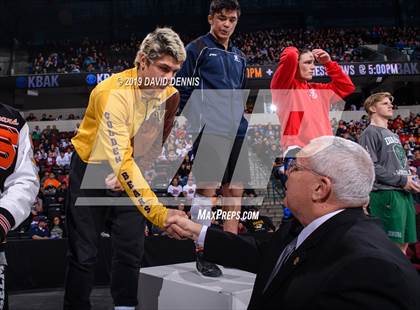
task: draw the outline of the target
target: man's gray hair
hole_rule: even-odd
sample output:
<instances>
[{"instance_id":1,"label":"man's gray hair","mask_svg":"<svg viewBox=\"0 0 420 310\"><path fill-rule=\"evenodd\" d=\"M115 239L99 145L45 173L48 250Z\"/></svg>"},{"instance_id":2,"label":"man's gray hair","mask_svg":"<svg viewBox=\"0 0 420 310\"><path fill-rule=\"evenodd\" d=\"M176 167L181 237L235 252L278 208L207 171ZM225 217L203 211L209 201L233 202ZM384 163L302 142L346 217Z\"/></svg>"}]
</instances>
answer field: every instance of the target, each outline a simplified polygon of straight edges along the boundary
<instances>
[{"instance_id":1,"label":"man's gray hair","mask_svg":"<svg viewBox=\"0 0 420 310\"><path fill-rule=\"evenodd\" d=\"M375 173L373 163L367 151L357 143L339 137L329 136L323 136L312 140L298 155L300 157L305 157L308 161L314 171L331 179L333 192L337 200L346 206L351 207L363 206L369 202L369 195L372 189L375 178Z\"/></svg>"},{"instance_id":2,"label":"man's gray hair","mask_svg":"<svg viewBox=\"0 0 420 310\"><path fill-rule=\"evenodd\" d=\"M173 56L176 60L176 61L180 63L185 61L186 57L186 53L184 45L178 34L170 28L165 27L163 28L156 28L153 32L149 33L146 37L142 42L137 53L134 63L137 68L140 64L140 54L144 53L148 59L152 61L157 59L165 55Z\"/></svg>"}]
</instances>

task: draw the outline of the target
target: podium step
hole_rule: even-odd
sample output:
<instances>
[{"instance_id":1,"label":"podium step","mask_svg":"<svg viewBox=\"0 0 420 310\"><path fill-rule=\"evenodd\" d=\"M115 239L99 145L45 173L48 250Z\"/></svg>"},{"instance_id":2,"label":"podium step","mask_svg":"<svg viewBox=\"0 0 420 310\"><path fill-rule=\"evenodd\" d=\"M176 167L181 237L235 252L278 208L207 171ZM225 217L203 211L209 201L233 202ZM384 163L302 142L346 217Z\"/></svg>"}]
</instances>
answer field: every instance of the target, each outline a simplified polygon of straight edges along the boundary
<instances>
[{"instance_id":1,"label":"podium step","mask_svg":"<svg viewBox=\"0 0 420 310\"><path fill-rule=\"evenodd\" d=\"M255 279L255 274L235 269L226 268L219 266L223 272L223 276L219 278L215 278L205 277L198 273L195 266L195 262L187 263L145 268L140 269L139 288L138 295L140 304L138 309L151 310L194 310L198 309L203 310L239 310L246 309L249 303Z\"/></svg>"}]
</instances>

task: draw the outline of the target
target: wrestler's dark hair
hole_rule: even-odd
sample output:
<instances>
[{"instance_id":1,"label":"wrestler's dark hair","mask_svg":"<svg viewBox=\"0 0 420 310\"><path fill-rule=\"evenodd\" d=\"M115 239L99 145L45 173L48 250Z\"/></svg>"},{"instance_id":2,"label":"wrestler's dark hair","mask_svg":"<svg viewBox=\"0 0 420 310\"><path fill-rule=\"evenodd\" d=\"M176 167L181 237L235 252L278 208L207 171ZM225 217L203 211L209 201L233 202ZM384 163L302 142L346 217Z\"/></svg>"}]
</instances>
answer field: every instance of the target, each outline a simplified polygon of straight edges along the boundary
<instances>
[{"instance_id":1,"label":"wrestler's dark hair","mask_svg":"<svg viewBox=\"0 0 420 310\"><path fill-rule=\"evenodd\" d=\"M221 13L224 9L229 11L234 10L236 10L238 14L238 18L240 16L241 12L240 6L238 1L236 0L213 0L210 5L209 14L209 15L213 16L217 13Z\"/></svg>"},{"instance_id":2,"label":"wrestler's dark hair","mask_svg":"<svg viewBox=\"0 0 420 310\"><path fill-rule=\"evenodd\" d=\"M303 49L299 49L299 55L298 59L300 59L300 56L303 54L308 53L312 53L310 49L306 48L301 48Z\"/></svg>"}]
</instances>

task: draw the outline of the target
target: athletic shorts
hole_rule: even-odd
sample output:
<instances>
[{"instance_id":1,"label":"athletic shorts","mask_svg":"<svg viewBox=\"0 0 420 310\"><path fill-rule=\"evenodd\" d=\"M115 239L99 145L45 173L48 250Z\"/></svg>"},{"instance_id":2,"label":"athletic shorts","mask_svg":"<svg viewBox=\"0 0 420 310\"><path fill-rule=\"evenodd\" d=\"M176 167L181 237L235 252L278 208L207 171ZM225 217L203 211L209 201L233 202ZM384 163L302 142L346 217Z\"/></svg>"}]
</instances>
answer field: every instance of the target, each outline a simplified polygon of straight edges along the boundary
<instances>
[{"instance_id":1,"label":"athletic shorts","mask_svg":"<svg viewBox=\"0 0 420 310\"><path fill-rule=\"evenodd\" d=\"M380 219L387 234L391 240L397 243L411 243L416 242L416 225L415 210L412 196L409 192L394 190L380 190L371 192L370 197L370 214Z\"/></svg>"},{"instance_id":2,"label":"athletic shorts","mask_svg":"<svg viewBox=\"0 0 420 310\"><path fill-rule=\"evenodd\" d=\"M243 187L247 188L250 181L250 165L247 145L243 143L244 139L240 137L226 137L217 135L201 133L196 140L193 147L193 154L194 158L192 168L192 174L195 179L196 184L212 182L219 184L236 183L242 183Z\"/></svg>"}]
</instances>

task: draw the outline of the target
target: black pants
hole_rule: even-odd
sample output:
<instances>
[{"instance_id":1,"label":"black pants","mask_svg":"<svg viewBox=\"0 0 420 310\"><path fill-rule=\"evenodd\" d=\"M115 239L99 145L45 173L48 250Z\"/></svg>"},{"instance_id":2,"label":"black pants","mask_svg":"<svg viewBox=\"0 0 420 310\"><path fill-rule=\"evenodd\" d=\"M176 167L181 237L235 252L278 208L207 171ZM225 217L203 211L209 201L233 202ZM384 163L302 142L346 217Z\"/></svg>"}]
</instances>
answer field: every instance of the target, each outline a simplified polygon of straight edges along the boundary
<instances>
[{"instance_id":1,"label":"black pants","mask_svg":"<svg viewBox=\"0 0 420 310\"><path fill-rule=\"evenodd\" d=\"M80 188L86 167L85 163L80 159L75 151L72 157L68 195L66 202L66 219L68 235L68 259L65 284L64 309L82 310L91 308L89 297L94 283L94 269L97 258L99 236L105 226L105 222L109 223L112 243L111 292L115 306L134 306L138 304L137 295L139 272L144 246L144 231L145 219L135 206L79 206L75 205L77 197L106 197L106 190L101 189L85 190Z\"/></svg>"}]
</instances>

